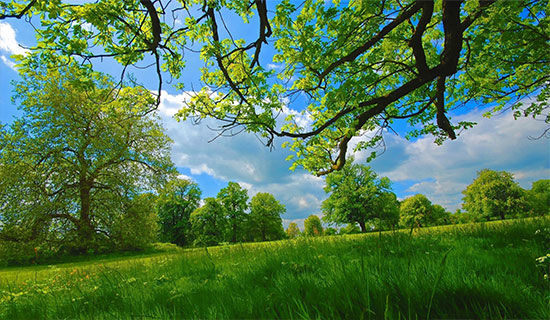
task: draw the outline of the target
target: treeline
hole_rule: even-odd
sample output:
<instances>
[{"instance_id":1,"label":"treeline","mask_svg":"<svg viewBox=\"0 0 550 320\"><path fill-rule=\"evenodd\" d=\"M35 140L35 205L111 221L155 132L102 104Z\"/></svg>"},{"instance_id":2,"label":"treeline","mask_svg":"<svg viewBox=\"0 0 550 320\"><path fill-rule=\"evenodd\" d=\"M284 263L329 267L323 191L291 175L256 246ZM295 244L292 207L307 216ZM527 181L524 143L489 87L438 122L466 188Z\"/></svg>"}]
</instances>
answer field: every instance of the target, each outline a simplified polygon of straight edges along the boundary
<instances>
[{"instance_id":1,"label":"treeline","mask_svg":"<svg viewBox=\"0 0 550 320\"><path fill-rule=\"evenodd\" d=\"M488 169L481 170L474 181L462 192L464 196L462 207L453 214L438 204L433 204L424 194L417 194L400 202L392 191L390 180L385 177L379 178L375 172L368 166L356 164L348 164L340 171L327 175L325 190L330 196L322 203L322 218L325 223L337 226L346 225L338 229L331 227L323 228L321 220L318 215L310 215L304 222L304 231L300 230L296 223L290 223L286 231L287 237L346 234L403 228L416 228L441 225L488 221L495 219L502 219L540 216L550 214L550 180L544 179L533 182L531 189L525 190L515 181L512 174L505 171L496 171Z\"/></svg>"},{"instance_id":2,"label":"treeline","mask_svg":"<svg viewBox=\"0 0 550 320\"><path fill-rule=\"evenodd\" d=\"M160 229L159 236L161 241L174 243L180 246L194 246L215 245L221 243L231 243L251 241L264 241L281 239L285 236L281 216L286 210L284 206L277 201L273 195L268 193L258 193L249 200L247 190L241 187L238 183L229 182L226 188L221 189L215 198L211 197L201 200L201 192L197 183L184 179L176 179L169 182L165 188L160 191L156 205Z\"/></svg>"}]
</instances>

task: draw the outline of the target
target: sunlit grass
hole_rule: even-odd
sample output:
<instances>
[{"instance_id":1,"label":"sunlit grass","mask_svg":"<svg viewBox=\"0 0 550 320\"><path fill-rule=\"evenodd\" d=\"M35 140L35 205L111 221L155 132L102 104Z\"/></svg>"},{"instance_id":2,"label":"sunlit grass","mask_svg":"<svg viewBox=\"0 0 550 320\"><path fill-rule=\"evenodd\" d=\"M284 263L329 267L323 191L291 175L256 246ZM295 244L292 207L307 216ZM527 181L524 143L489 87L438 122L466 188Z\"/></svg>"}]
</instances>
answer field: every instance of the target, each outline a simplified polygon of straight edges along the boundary
<instances>
[{"instance_id":1,"label":"sunlit grass","mask_svg":"<svg viewBox=\"0 0 550 320\"><path fill-rule=\"evenodd\" d=\"M550 218L430 228L416 231L411 235L409 230L362 235L338 236L236 245L187 250L176 253L72 263L50 266L0 269L0 318L12 319L67 318L131 318L139 317L170 318L341 318L351 319L388 318L550 318L550 282L544 279L544 271L536 264L536 258L550 252Z\"/></svg>"}]
</instances>

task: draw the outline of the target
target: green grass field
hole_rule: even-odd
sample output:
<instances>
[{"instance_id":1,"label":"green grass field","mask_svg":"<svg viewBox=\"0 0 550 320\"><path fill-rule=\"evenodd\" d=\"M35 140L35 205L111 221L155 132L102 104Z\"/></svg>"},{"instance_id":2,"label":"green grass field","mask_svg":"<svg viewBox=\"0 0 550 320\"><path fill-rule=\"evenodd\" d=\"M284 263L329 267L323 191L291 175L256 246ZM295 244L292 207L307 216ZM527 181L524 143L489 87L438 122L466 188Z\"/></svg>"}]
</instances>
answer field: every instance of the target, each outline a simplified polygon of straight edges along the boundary
<instances>
[{"instance_id":1,"label":"green grass field","mask_svg":"<svg viewBox=\"0 0 550 320\"><path fill-rule=\"evenodd\" d=\"M549 265L543 266L535 259L550 252L550 218L428 228L410 234L406 231L346 236L336 236L174 251L170 253L99 259L57 265L0 269L0 319L82 319L229 318L309 318L379 319L478 318L490 319L509 318L550 318L550 281L544 277Z\"/></svg>"}]
</instances>

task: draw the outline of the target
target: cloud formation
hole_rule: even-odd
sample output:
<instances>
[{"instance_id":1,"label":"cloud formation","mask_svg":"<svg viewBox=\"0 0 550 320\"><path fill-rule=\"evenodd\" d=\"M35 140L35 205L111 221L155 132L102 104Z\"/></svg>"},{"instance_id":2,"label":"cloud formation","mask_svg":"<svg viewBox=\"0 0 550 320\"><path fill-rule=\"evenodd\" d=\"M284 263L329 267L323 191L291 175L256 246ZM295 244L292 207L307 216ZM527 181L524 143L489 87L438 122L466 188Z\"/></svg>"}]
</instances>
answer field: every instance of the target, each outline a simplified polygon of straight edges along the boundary
<instances>
[{"instance_id":1,"label":"cloud formation","mask_svg":"<svg viewBox=\"0 0 550 320\"><path fill-rule=\"evenodd\" d=\"M483 118L481 110L475 110L462 116L456 117L453 121L469 120L478 122L477 126L463 133L454 141L447 141L441 146L434 145L432 136L410 141L398 136L388 134L385 139L387 150L370 164L380 176L388 176L401 190L396 189L399 199L419 193L425 194L428 198L452 211L460 207L462 196L461 191L474 180L478 171L484 168L511 171L523 188L530 188L531 182L550 177L550 139L531 140L527 137L540 135L545 125L531 119L514 120L510 112L489 119ZM189 122L177 122L172 117L183 105L183 101L189 99L189 94L171 95L165 92L159 109L168 134L174 141L172 159L178 167L188 168L192 175L207 174L221 181L235 181L248 190L251 197L260 192L270 192L287 207L287 213L283 216L285 227L292 221L303 227L303 219L312 214L320 214L320 206L326 195L323 190L324 180L299 169L294 172L288 170L291 163L284 160L291 152L278 147L284 140L278 140L278 146L271 152L254 134L242 133L233 137L220 137L210 142L217 134L207 127L216 127L216 123L207 119L196 126ZM356 153L356 161L365 161L368 152Z\"/></svg>"},{"instance_id":2,"label":"cloud formation","mask_svg":"<svg viewBox=\"0 0 550 320\"><path fill-rule=\"evenodd\" d=\"M4 22L0 22L0 52L4 54L0 55L0 60L7 66L11 69L15 71L15 63L8 57L12 55L23 55L27 54L29 50L22 48L16 39L16 33L10 24ZM5 54L9 56L4 55Z\"/></svg>"},{"instance_id":3,"label":"cloud formation","mask_svg":"<svg viewBox=\"0 0 550 320\"><path fill-rule=\"evenodd\" d=\"M225 182L234 181L247 189L250 197L259 192L270 192L286 207L285 222L304 218L310 215L320 212L320 203L326 197L322 187L324 183L323 179L315 177L298 168L294 173L289 170L291 163L284 160L291 153L286 149L281 149L280 144L284 140L278 140L278 146L271 150L263 144L262 140L253 134L244 132L232 137L220 137L214 139L218 133L208 128L215 128L217 123L209 119L203 119L199 125L194 125L190 121L178 122L173 119L173 115L183 106L184 102L189 100L191 94L185 93L174 95L163 92L159 111L168 135L175 141L172 150L172 159L177 167L189 168L191 175L207 174L217 179Z\"/></svg>"},{"instance_id":4,"label":"cloud formation","mask_svg":"<svg viewBox=\"0 0 550 320\"><path fill-rule=\"evenodd\" d=\"M373 168L382 175L388 176L393 182L403 182L408 181L413 183L404 193L403 197L421 193L427 195L433 202L438 203L453 211L460 207L462 196L461 192L476 178L477 172L485 168L512 172L522 187L529 188L532 181L550 178L550 139L529 140L529 136L538 136L545 128L546 124L529 118L514 119L510 111L488 119L482 116L483 111L475 110L465 115L456 117L455 121L468 120L478 122L477 126L464 132L454 141L446 141L441 147L433 143L433 137L424 137L412 142L396 136L386 137L387 151L372 163ZM364 153L357 158L366 158Z\"/></svg>"}]
</instances>

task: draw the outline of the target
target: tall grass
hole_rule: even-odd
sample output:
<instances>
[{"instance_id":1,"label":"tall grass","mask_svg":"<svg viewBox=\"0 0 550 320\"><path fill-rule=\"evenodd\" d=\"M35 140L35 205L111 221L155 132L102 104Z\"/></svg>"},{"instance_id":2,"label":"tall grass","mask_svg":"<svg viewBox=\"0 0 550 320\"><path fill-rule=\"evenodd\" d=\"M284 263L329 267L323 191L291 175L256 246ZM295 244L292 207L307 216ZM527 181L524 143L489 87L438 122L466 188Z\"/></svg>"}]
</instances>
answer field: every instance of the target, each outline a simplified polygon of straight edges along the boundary
<instances>
[{"instance_id":1,"label":"tall grass","mask_svg":"<svg viewBox=\"0 0 550 320\"><path fill-rule=\"evenodd\" d=\"M293 240L186 250L181 253L137 259L73 266L47 268L31 273L23 273L22 269L0 272L0 317L7 319L80 318L88 319L173 318L286 318L291 319L314 318L376 319L477 318L550 318L550 282L543 278L544 273L535 263L536 258L550 252L550 218L542 219L434 228L417 232L411 237L407 231L339 237L304 238Z\"/></svg>"}]
</instances>

